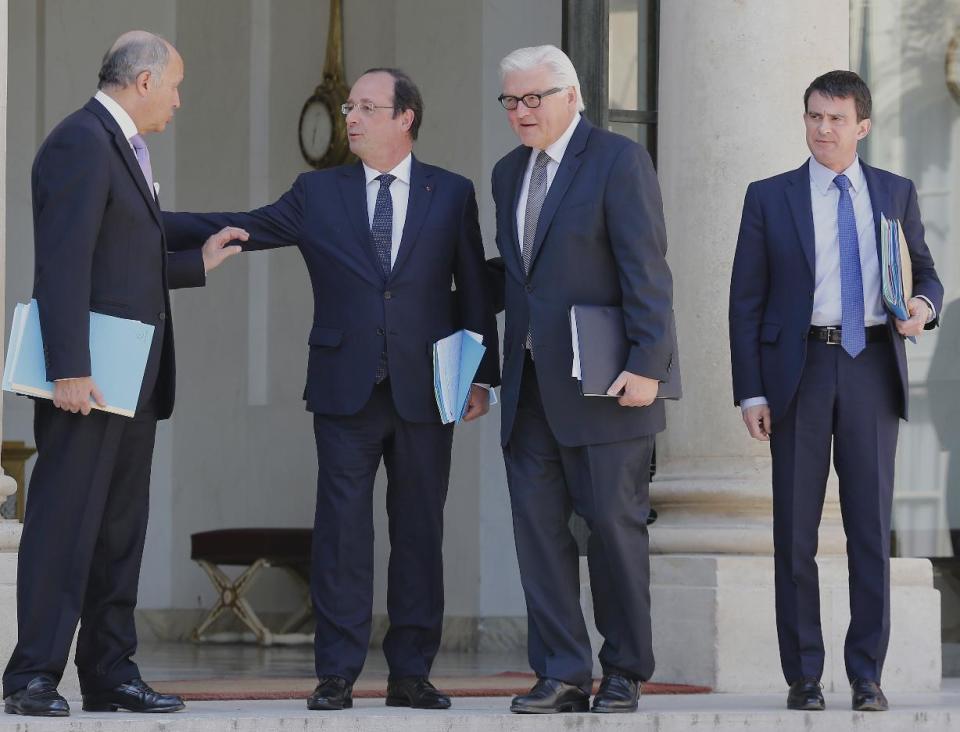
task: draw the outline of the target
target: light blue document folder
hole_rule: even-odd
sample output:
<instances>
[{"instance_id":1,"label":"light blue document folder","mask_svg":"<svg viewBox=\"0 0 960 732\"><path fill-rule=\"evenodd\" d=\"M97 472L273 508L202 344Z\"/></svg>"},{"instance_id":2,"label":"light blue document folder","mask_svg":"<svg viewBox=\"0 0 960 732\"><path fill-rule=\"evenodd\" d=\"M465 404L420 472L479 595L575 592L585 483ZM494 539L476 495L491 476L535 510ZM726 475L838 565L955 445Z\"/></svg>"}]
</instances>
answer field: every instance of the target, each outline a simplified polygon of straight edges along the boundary
<instances>
[{"instance_id":1,"label":"light blue document folder","mask_svg":"<svg viewBox=\"0 0 960 732\"><path fill-rule=\"evenodd\" d=\"M471 386L478 367L486 350L480 335L471 331L460 330L433 344L434 385L436 400L443 423L460 422L465 412Z\"/></svg>"},{"instance_id":2,"label":"light blue document folder","mask_svg":"<svg viewBox=\"0 0 960 732\"><path fill-rule=\"evenodd\" d=\"M885 215L881 215L881 272L883 301L889 311L899 320L908 320L910 316L907 304L912 294L912 265L909 251L900 222L896 219L888 219ZM909 340L916 344L916 338L911 336Z\"/></svg>"},{"instance_id":3,"label":"light blue document folder","mask_svg":"<svg viewBox=\"0 0 960 732\"><path fill-rule=\"evenodd\" d=\"M138 403L144 374L155 327L138 321L91 312L89 342L92 378L102 393L107 406L93 408L133 418ZM3 390L23 395L52 399L53 383L47 380L37 301L33 300L28 304L17 304L12 322L2 385Z\"/></svg>"}]
</instances>

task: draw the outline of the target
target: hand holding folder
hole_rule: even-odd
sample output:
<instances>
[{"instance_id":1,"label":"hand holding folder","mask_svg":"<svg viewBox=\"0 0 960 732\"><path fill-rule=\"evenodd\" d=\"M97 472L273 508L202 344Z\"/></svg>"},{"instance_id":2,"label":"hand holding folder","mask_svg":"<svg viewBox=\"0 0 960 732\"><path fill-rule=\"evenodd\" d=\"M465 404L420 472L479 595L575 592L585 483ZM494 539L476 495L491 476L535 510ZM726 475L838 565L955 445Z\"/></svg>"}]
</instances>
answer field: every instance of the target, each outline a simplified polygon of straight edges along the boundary
<instances>
[{"instance_id":1,"label":"hand holding folder","mask_svg":"<svg viewBox=\"0 0 960 732\"><path fill-rule=\"evenodd\" d=\"M913 282L912 265L908 246L899 220L881 215L880 235L881 241L881 267L882 293L884 304L893 316L899 320L904 321L911 319L908 303L912 296L912 286ZM910 337L911 342L916 342L915 337Z\"/></svg>"},{"instance_id":2,"label":"hand holding folder","mask_svg":"<svg viewBox=\"0 0 960 732\"><path fill-rule=\"evenodd\" d=\"M630 345L627 338L623 312L619 306L573 305L570 312L573 359L572 376L578 379L582 395L617 398L607 391L624 369L628 357ZM668 380L660 383L657 399L680 399L682 394L677 347L675 323L671 314L670 327L674 356Z\"/></svg>"},{"instance_id":3,"label":"hand holding folder","mask_svg":"<svg viewBox=\"0 0 960 732\"><path fill-rule=\"evenodd\" d=\"M93 408L133 418L138 403L144 374L155 327L138 321L91 312L89 342L91 369L91 376L102 392L105 406L90 404ZM2 385L3 390L22 395L49 399L53 397L54 384L47 379L39 311L36 299L27 304L17 304L12 323Z\"/></svg>"},{"instance_id":4,"label":"hand holding folder","mask_svg":"<svg viewBox=\"0 0 960 732\"><path fill-rule=\"evenodd\" d=\"M473 380L486 349L479 334L466 330L460 330L433 344L434 387L436 399L441 418L443 423L460 422L464 415Z\"/></svg>"}]
</instances>

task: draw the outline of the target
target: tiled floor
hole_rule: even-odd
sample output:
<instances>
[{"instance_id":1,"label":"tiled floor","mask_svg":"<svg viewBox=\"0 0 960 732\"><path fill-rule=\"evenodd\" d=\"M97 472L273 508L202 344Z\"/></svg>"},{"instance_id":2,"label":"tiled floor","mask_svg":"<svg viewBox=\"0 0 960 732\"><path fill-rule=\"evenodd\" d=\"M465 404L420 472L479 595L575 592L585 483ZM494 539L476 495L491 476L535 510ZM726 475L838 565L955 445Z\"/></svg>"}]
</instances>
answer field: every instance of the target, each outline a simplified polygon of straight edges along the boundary
<instances>
[{"instance_id":1,"label":"tiled floor","mask_svg":"<svg viewBox=\"0 0 960 732\"><path fill-rule=\"evenodd\" d=\"M152 681L210 678L231 678L247 676L300 678L314 676L313 647L309 645L260 647L248 644L141 643L136 660L145 679ZM468 654L458 653L440 653L432 669L435 676L483 676L509 671L529 672L525 652ZM368 679L387 678L387 666L381 650L373 649L369 653L362 677Z\"/></svg>"}]
</instances>

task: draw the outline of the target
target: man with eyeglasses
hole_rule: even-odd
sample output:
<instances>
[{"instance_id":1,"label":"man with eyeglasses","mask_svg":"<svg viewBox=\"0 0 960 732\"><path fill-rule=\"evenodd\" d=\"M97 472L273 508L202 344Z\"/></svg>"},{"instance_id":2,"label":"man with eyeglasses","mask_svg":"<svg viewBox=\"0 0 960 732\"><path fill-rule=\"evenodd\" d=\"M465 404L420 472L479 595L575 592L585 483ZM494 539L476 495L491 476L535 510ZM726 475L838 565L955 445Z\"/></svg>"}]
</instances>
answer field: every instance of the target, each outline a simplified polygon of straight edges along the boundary
<instances>
[{"instance_id":1,"label":"man with eyeglasses","mask_svg":"<svg viewBox=\"0 0 960 732\"><path fill-rule=\"evenodd\" d=\"M390 544L387 606L391 625L382 644L390 671L386 705L434 709L449 708L451 700L427 680L440 643L443 612L442 520L450 470L453 424L442 424L434 394L431 345L462 327L482 334L487 349L475 379L487 385L499 384L499 356L495 317L488 297L485 265L474 187L466 178L419 161L411 152L424 114L420 92L407 75L397 69L371 69L357 80L344 107L350 148L361 160L355 164L304 173L277 202L245 214L165 214L168 238L184 245L220 228L222 221L242 222L251 237L246 250L298 245L311 277L315 302L304 397L313 416L319 467L311 565L311 592L316 621L315 662L318 684L307 705L312 710L334 710L352 707L352 687L364 663L370 639L374 573L372 488L381 459L386 465ZM479 383L472 388L464 420L471 421L489 411L489 391Z\"/></svg>"},{"instance_id":2,"label":"man with eyeglasses","mask_svg":"<svg viewBox=\"0 0 960 732\"><path fill-rule=\"evenodd\" d=\"M529 693L514 698L510 711L521 713L588 711L592 681L592 652L579 601L579 555L567 522L574 510L590 525L588 557L597 628L605 640L599 654L604 676L592 706L593 712L631 712L637 709L640 683L650 678L654 665L651 637L647 521L649 512L648 481L654 435L665 427L664 405L655 399L659 382L667 379L674 358L671 328L672 278L665 259L666 239L659 187L649 156L636 142L591 125L584 117L577 73L568 57L553 45L515 50L500 62L501 103L521 144L497 163L492 174L500 258L491 262L496 300L505 304L501 437L511 499L516 547L528 614L528 657L539 679ZM605 398L582 397L572 376L571 305L613 305L623 309L629 346L627 359Z\"/></svg>"}]
</instances>

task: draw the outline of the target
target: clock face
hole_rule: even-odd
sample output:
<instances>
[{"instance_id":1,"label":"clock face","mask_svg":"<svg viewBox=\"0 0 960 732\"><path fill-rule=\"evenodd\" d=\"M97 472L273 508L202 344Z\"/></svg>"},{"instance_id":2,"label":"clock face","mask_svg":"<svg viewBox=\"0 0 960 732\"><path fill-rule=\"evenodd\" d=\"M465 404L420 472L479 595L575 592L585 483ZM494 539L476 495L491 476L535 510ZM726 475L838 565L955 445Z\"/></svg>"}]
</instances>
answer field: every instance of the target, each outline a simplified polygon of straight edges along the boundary
<instances>
[{"instance_id":1,"label":"clock face","mask_svg":"<svg viewBox=\"0 0 960 732\"><path fill-rule=\"evenodd\" d=\"M316 97L308 99L301 113L300 126L300 145L305 158L314 166L324 157L331 142L333 134L333 128L330 110L322 100Z\"/></svg>"}]
</instances>

